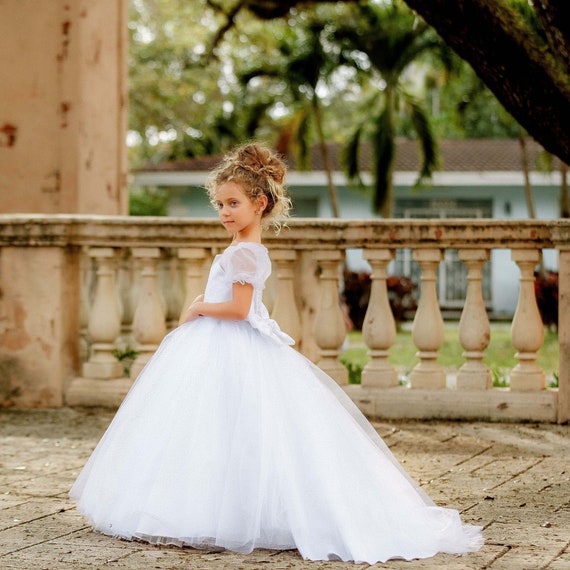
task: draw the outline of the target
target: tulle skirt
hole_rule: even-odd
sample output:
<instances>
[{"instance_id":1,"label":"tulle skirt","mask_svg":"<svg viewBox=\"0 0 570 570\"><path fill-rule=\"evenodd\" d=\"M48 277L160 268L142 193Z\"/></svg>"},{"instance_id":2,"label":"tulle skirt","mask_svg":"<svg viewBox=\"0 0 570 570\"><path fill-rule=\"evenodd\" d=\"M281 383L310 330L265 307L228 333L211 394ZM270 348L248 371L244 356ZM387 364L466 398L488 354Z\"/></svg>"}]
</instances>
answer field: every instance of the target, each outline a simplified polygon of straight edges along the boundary
<instances>
[{"instance_id":1,"label":"tulle skirt","mask_svg":"<svg viewBox=\"0 0 570 570\"><path fill-rule=\"evenodd\" d=\"M95 530L116 537L200 548L221 548L246 553L256 548L297 549L305 559L338 560L373 563L393 558L427 558L441 552L460 554L479 549L483 542L480 528L462 524L456 510L437 507L403 470L379 436L335 382L294 349L265 336L248 323L202 317L169 333L139 377L69 493Z\"/></svg>"}]
</instances>

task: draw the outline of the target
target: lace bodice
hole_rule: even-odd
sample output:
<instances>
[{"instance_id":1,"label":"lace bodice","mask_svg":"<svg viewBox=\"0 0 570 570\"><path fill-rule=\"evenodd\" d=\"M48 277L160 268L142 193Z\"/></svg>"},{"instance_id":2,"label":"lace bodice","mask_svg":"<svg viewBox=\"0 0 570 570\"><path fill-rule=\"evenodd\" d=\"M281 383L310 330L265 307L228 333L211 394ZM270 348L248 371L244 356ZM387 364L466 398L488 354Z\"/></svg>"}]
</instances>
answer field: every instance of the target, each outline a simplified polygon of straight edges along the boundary
<instances>
[{"instance_id":1,"label":"lace bodice","mask_svg":"<svg viewBox=\"0 0 570 570\"><path fill-rule=\"evenodd\" d=\"M254 288L251 306L246 320L255 328L277 342L290 345L294 343L293 339L281 331L277 323L271 319L262 299L265 282L271 273L271 262L267 250L262 244L251 242L243 242L229 246L225 251L214 258L206 286L204 300L208 302L224 302L232 299L232 284L238 282L252 284Z\"/></svg>"}]
</instances>

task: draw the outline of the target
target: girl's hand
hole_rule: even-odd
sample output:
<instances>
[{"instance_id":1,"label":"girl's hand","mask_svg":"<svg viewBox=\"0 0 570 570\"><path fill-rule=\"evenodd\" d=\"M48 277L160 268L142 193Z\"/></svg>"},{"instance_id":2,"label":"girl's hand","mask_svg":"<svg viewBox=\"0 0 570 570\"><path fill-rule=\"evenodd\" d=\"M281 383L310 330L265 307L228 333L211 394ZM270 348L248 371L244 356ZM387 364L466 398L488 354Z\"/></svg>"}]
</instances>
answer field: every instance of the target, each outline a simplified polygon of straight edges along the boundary
<instances>
[{"instance_id":1,"label":"girl's hand","mask_svg":"<svg viewBox=\"0 0 570 570\"><path fill-rule=\"evenodd\" d=\"M205 295L201 294L196 297L191 304L187 309L183 317L180 321L180 324L194 320L200 316L199 307L203 302L204 296Z\"/></svg>"},{"instance_id":2,"label":"girl's hand","mask_svg":"<svg viewBox=\"0 0 570 570\"><path fill-rule=\"evenodd\" d=\"M241 283L237 282L232 284L232 299L228 301L218 302L207 302L203 301L203 294L197 297L188 308L181 319L180 324L194 320L201 316L206 316L218 319L227 320L243 320L247 318L251 306L253 294L253 286L249 283Z\"/></svg>"},{"instance_id":3,"label":"girl's hand","mask_svg":"<svg viewBox=\"0 0 570 570\"><path fill-rule=\"evenodd\" d=\"M186 313L184 318L184 322L188 322L194 320L200 316L201 316L200 308L202 304L202 302L201 301L197 301L192 304L188 309Z\"/></svg>"}]
</instances>

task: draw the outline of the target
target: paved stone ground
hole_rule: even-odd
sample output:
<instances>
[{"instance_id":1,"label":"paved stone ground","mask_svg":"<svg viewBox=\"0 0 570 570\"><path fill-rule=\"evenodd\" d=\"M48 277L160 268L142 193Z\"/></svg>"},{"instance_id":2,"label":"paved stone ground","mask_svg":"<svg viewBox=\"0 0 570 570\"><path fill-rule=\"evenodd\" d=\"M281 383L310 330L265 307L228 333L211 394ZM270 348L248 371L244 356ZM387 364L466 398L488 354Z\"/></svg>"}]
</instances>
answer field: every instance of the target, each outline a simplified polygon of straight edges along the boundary
<instances>
[{"instance_id":1,"label":"paved stone ground","mask_svg":"<svg viewBox=\"0 0 570 570\"><path fill-rule=\"evenodd\" d=\"M112 539L92 532L67 497L68 490L111 418L110 411L62 410L23 412L0 411L0 566L3 570L84 569L210 569L247 570L251 569L336 570L353 568L438 569L547 569L555 570L570 569L570 426L524 424L379 422L374 425L402 463L438 504L460 509L464 521L484 526L486 544L479 552L462 557L439 555L431 559L407 562L395 560L373 566L334 562L304 562L296 551L275 552L257 551L249 555L154 546Z\"/></svg>"}]
</instances>

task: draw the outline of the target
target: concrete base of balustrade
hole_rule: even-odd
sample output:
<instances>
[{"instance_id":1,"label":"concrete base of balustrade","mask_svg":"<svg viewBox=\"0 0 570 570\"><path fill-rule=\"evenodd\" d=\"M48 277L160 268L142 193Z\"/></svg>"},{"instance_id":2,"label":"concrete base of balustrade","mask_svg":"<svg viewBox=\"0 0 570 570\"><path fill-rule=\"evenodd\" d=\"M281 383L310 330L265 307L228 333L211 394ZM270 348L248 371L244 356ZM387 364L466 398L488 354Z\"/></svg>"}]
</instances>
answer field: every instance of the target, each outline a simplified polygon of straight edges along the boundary
<instances>
[{"instance_id":1,"label":"concrete base of balustrade","mask_svg":"<svg viewBox=\"0 0 570 570\"><path fill-rule=\"evenodd\" d=\"M414 419L423 420L434 419L461 420L557 422L557 412L558 390L553 389L536 392L514 392L507 389L473 390L438 389L412 389L404 387L384 388L370 388L359 385L346 385L342 388L368 418L389 419ZM72 407L101 407L117 409L134 382L128 378L121 378L102 380L77 377L73 379L66 392L65 404Z\"/></svg>"},{"instance_id":2,"label":"concrete base of balustrade","mask_svg":"<svg viewBox=\"0 0 570 570\"><path fill-rule=\"evenodd\" d=\"M107 362L94 362L90 361L83 364L82 373L84 377L103 380L117 378L122 374L123 368L120 362L119 362L114 358Z\"/></svg>"},{"instance_id":3,"label":"concrete base of balustrade","mask_svg":"<svg viewBox=\"0 0 570 570\"><path fill-rule=\"evenodd\" d=\"M72 407L99 407L115 409L119 407L133 383L130 378L98 379L76 377L72 381L67 390L65 396L65 404Z\"/></svg>"},{"instance_id":4,"label":"concrete base of balustrade","mask_svg":"<svg viewBox=\"0 0 570 570\"><path fill-rule=\"evenodd\" d=\"M401 387L383 389L362 387L361 385L342 386L347 394L367 417L382 419L418 419L422 420L433 419L461 420L557 422L557 412L558 390L554 389L535 392L514 392L507 389L471 390L437 389L413 389Z\"/></svg>"}]
</instances>

